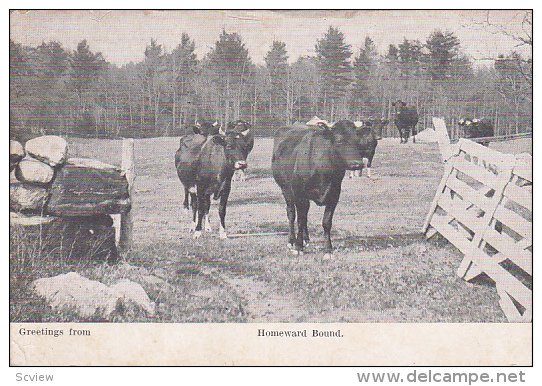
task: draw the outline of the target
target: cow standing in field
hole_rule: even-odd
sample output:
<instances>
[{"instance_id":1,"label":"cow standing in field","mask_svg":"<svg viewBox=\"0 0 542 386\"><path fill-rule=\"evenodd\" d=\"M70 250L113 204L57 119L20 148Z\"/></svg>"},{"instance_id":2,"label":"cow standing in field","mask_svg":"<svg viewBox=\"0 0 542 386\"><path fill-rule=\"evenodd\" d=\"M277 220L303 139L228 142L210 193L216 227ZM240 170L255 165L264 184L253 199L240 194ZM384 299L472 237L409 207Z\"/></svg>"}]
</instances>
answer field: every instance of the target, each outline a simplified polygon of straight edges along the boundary
<instances>
[{"instance_id":1,"label":"cow standing in field","mask_svg":"<svg viewBox=\"0 0 542 386\"><path fill-rule=\"evenodd\" d=\"M367 169L367 177L371 179L371 171L372 161L374 157L378 141L382 139L382 130L389 122L388 120L380 119L370 119L363 122L360 121L354 122L357 128L361 130L364 138L367 138L362 147L362 153L364 161L364 165ZM349 178L360 177L363 169L350 171Z\"/></svg>"},{"instance_id":2,"label":"cow standing in field","mask_svg":"<svg viewBox=\"0 0 542 386\"><path fill-rule=\"evenodd\" d=\"M240 133L249 131L247 135L243 137L245 142L243 149L246 159L252 150L254 146L254 136L250 123L243 120L236 120L238 121L230 122L227 126L227 132L235 132ZM246 173L245 169L240 169L235 172L233 179L235 181L237 180L242 182L246 180Z\"/></svg>"},{"instance_id":3,"label":"cow standing in field","mask_svg":"<svg viewBox=\"0 0 542 386\"><path fill-rule=\"evenodd\" d=\"M463 128L463 133L462 137L470 139L480 138L485 137L490 137L494 136L494 128L492 124L482 119L477 119L466 118L458 120L458 125ZM489 146L489 141L483 141L485 142L479 142L484 146Z\"/></svg>"},{"instance_id":4,"label":"cow standing in field","mask_svg":"<svg viewBox=\"0 0 542 386\"><path fill-rule=\"evenodd\" d=\"M190 210L189 200L190 194L189 190L192 186L193 193L196 194L194 178L197 166L197 156L208 135L215 135L219 134L221 128L216 121L214 122L207 120L198 120L191 128L194 133L185 135L180 138L180 146L175 156L175 163L178 176L184 188L184 196L183 207L186 211Z\"/></svg>"},{"instance_id":5,"label":"cow standing in field","mask_svg":"<svg viewBox=\"0 0 542 386\"><path fill-rule=\"evenodd\" d=\"M413 143L415 143L416 128L419 118L416 108L412 107L408 107L406 103L399 100L400 101L394 102L393 101L392 105L395 109L394 116L394 122L399 131L401 142L400 140L400 144L407 143L412 130L413 139Z\"/></svg>"},{"instance_id":6,"label":"cow standing in field","mask_svg":"<svg viewBox=\"0 0 542 386\"><path fill-rule=\"evenodd\" d=\"M211 196L216 200L220 199L219 206L220 229L219 234L221 239L227 238L225 221L226 207L231 188L231 181L234 171L248 167L244 153L245 137L249 132L248 128L246 131L238 133L234 132L220 132L215 135L203 136L199 134L188 135L182 138L180 146L176 153L175 160L178 175L191 197L193 216L192 229L194 233L193 238L198 239L202 233L202 223L205 218L205 230L210 232L211 228L209 220L209 213Z\"/></svg>"},{"instance_id":7,"label":"cow standing in field","mask_svg":"<svg viewBox=\"0 0 542 386\"><path fill-rule=\"evenodd\" d=\"M307 218L311 200L320 206L326 206L322 223L326 240L324 259L332 258L331 228L333 215L340 196L341 186L346 170L356 170L361 168L363 164L362 148L366 145L369 139L364 136L362 130L358 129L352 121L341 120L330 128L323 123L319 123L316 128L302 128L296 127L278 131L275 137L272 161L273 177L281 189L286 202L289 225L289 246L295 255L302 254L304 247L309 241ZM295 228L296 213L298 228L296 237Z\"/></svg>"}]
</instances>

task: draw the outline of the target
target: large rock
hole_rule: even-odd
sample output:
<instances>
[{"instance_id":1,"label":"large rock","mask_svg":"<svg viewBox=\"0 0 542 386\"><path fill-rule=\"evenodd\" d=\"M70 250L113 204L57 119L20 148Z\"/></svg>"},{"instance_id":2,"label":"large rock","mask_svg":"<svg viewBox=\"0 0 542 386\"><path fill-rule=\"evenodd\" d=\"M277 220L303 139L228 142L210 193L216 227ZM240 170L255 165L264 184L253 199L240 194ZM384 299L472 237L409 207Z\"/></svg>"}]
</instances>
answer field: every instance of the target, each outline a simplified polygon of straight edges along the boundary
<instances>
[{"instance_id":1,"label":"large rock","mask_svg":"<svg viewBox=\"0 0 542 386\"><path fill-rule=\"evenodd\" d=\"M125 279L111 287L97 281L90 280L74 272L48 278L36 279L31 286L39 296L44 298L53 309L61 311L75 312L83 318L104 318L109 319L115 312L120 313L132 310L143 310L150 316L154 315L155 305L148 297L142 287L138 284Z\"/></svg>"},{"instance_id":2,"label":"large rock","mask_svg":"<svg viewBox=\"0 0 542 386\"><path fill-rule=\"evenodd\" d=\"M127 179L116 170L83 167L67 164L58 171L51 188L51 197L47 206L47 213L60 216L80 216L100 214L113 214L125 212L130 210L130 203Z\"/></svg>"},{"instance_id":3,"label":"large rock","mask_svg":"<svg viewBox=\"0 0 542 386\"><path fill-rule=\"evenodd\" d=\"M35 159L27 157L19 162L15 170L16 175L17 179L24 182L42 184L47 184L51 182L54 176L54 169L47 164L39 161Z\"/></svg>"},{"instance_id":4,"label":"large rock","mask_svg":"<svg viewBox=\"0 0 542 386\"><path fill-rule=\"evenodd\" d=\"M45 188L34 186L26 186L28 185L18 184L10 184L10 210L31 212L36 213L41 213L43 210L49 196L49 191Z\"/></svg>"},{"instance_id":5,"label":"large rock","mask_svg":"<svg viewBox=\"0 0 542 386\"><path fill-rule=\"evenodd\" d=\"M26 154L24 149L23 147L18 141L10 140L10 171L14 169L17 165L20 160L23 159Z\"/></svg>"},{"instance_id":6,"label":"large rock","mask_svg":"<svg viewBox=\"0 0 542 386\"><path fill-rule=\"evenodd\" d=\"M56 166L65 162L67 155L68 148L66 140L57 136L48 135L35 138L27 141L25 146L26 152L35 158L46 163L51 166Z\"/></svg>"}]
</instances>

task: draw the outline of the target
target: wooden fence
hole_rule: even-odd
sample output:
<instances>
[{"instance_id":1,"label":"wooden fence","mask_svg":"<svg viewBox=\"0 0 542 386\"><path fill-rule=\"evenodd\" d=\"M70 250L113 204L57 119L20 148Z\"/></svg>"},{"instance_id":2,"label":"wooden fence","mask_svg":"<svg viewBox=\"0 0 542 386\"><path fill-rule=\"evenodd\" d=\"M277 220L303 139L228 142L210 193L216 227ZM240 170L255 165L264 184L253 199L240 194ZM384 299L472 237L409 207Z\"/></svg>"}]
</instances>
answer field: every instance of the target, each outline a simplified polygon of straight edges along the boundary
<instances>
[{"instance_id":1,"label":"wooden fence","mask_svg":"<svg viewBox=\"0 0 542 386\"><path fill-rule=\"evenodd\" d=\"M438 232L448 240L464 254L464 258L458 270L458 275L468 280L483 272L495 282L500 299L500 304L509 321L528 322L532 320L532 157L527 154L515 156L498 152L466 139L460 139L458 144L449 146L443 153L443 158L446 162L445 171L423 227L423 231L428 239Z\"/></svg>"}]
</instances>

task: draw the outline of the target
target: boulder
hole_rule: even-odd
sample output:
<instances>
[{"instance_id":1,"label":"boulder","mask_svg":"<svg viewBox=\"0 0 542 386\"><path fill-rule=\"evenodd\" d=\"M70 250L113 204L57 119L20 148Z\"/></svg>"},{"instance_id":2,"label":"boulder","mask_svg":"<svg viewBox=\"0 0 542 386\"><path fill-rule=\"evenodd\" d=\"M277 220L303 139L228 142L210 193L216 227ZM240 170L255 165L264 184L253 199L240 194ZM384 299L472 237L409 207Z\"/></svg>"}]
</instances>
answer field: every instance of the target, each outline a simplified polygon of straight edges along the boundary
<instances>
[{"instance_id":1,"label":"boulder","mask_svg":"<svg viewBox=\"0 0 542 386\"><path fill-rule=\"evenodd\" d=\"M10 140L10 171L14 169L19 161L24 158L25 154L26 155L25 151L23 147L19 142L14 140Z\"/></svg>"},{"instance_id":2,"label":"boulder","mask_svg":"<svg viewBox=\"0 0 542 386\"><path fill-rule=\"evenodd\" d=\"M47 184L51 182L54 176L54 169L47 164L39 161L29 157L27 157L19 162L15 170L15 174L18 180L23 182L41 184Z\"/></svg>"},{"instance_id":3,"label":"boulder","mask_svg":"<svg viewBox=\"0 0 542 386\"><path fill-rule=\"evenodd\" d=\"M130 211L130 203L127 179L118 170L101 169L92 167L81 167L74 165L67 164L58 171L51 188L51 196L46 209L49 214L61 216L81 216L101 214L115 214Z\"/></svg>"},{"instance_id":4,"label":"boulder","mask_svg":"<svg viewBox=\"0 0 542 386\"><path fill-rule=\"evenodd\" d=\"M105 163L95 159L85 158L67 158L66 164L81 168L92 168L104 170L115 171L120 173L121 171L120 167L113 165Z\"/></svg>"},{"instance_id":5,"label":"boulder","mask_svg":"<svg viewBox=\"0 0 542 386\"><path fill-rule=\"evenodd\" d=\"M10 184L10 209L16 211L21 211L38 213L42 212L49 196L49 192L46 188L35 186L19 184Z\"/></svg>"},{"instance_id":6,"label":"boulder","mask_svg":"<svg viewBox=\"0 0 542 386\"><path fill-rule=\"evenodd\" d=\"M66 159L68 148L66 140L60 137L51 135L47 135L32 139L26 142L25 148L27 153L33 157L48 164L53 167L64 163Z\"/></svg>"},{"instance_id":7,"label":"boulder","mask_svg":"<svg viewBox=\"0 0 542 386\"><path fill-rule=\"evenodd\" d=\"M12 169L10 172L9 177L9 181L10 185L13 184L19 184L20 182L17 178L15 174L15 169Z\"/></svg>"},{"instance_id":8,"label":"boulder","mask_svg":"<svg viewBox=\"0 0 542 386\"><path fill-rule=\"evenodd\" d=\"M131 281L127 279L122 279L117 283L110 287L111 290L115 296L124 300L124 304L128 303L132 303L143 309L150 316L154 315L155 311L155 303L151 301L147 294L141 285L135 282Z\"/></svg>"},{"instance_id":9,"label":"boulder","mask_svg":"<svg viewBox=\"0 0 542 386\"><path fill-rule=\"evenodd\" d=\"M143 310L150 316L154 315L155 305L149 298L141 286L129 280L125 279L110 287L100 282L88 279L74 272L53 277L37 279L32 284L33 290L49 304L52 308L58 311L64 311L75 312L83 318L103 318L108 319L116 312L126 312L130 310Z\"/></svg>"}]
</instances>

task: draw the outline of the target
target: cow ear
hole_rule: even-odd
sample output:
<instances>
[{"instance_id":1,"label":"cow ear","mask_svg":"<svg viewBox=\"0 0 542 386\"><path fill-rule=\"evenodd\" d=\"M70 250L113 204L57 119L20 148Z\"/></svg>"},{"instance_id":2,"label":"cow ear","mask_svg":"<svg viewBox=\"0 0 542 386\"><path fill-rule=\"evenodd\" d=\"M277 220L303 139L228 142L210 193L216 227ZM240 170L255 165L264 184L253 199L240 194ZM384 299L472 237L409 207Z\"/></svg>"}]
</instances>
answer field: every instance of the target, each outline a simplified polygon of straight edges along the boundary
<instances>
[{"instance_id":1,"label":"cow ear","mask_svg":"<svg viewBox=\"0 0 542 386\"><path fill-rule=\"evenodd\" d=\"M224 136L226 134L225 129L224 131L221 125L219 128L219 131L218 131L220 135Z\"/></svg>"},{"instance_id":2,"label":"cow ear","mask_svg":"<svg viewBox=\"0 0 542 386\"><path fill-rule=\"evenodd\" d=\"M216 121L211 125L214 127L218 126L218 121Z\"/></svg>"},{"instance_id":3,"label":"cow ear","mask_svg":"<svg viewBox=\"0 0 542 386\"><path fill-rule=\"evenodd\" d=\"M243 134L241 135L246 136L249 134L250 130L251 129L247 129L243 131L239 134Z\"/></svg>"},{"instance_id":4,"label":"cow ear","mask_svg":"<svg viewBox=\"0 0 542 386\"><path fill-rule=\"evenodd\" d=\"M219 145L224 146L226 145L225 136L221 135L216 135L214 136L213 137L213 141L214 143Z\"/></svg>"},{"instance_id":5,"label":"cow ear","mask_svg":"<svg viewBox=\"0 0 542 386\"><path fill-rule=\"evenodd\" d=\"M319 122L315 125L319 128L325 131L330 130L329 126L322 122Z\"/></svg>"},{"instance_id":6,"label":"cow ear","mask_svg":"<svg viewBox=\"0 0 542 386\"><path fill-rule=\"evenodd\" d=\"M195 125L194 126L193 124L192 129L195 134L201 134L201 130L199 126Z\"/></svg>"}]
</instances>

